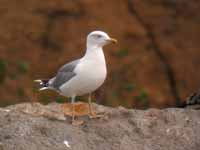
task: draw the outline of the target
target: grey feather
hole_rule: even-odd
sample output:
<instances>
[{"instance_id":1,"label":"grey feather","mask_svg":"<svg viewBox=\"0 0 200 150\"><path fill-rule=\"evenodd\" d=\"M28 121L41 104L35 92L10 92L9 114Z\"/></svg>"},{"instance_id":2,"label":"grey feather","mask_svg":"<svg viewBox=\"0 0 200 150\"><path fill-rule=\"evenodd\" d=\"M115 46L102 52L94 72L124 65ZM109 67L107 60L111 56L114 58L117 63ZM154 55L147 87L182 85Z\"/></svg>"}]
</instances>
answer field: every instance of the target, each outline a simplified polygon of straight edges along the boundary
<instances>
[{"instance_id":1,"label":"grey feather","mask_svg":"<svg viewBox=\"0 0 200 150\"><path fill-rule=\"evenodd\" d=\"M56 76L54 77L52 82L50 86L57 90L61 90L59 88L65 83L75 76L77 74L74 71L74 70L78 64L80 60L78 59L79 60L75 60L62 66L58 71Z\"/></svg>"}]
</instances>

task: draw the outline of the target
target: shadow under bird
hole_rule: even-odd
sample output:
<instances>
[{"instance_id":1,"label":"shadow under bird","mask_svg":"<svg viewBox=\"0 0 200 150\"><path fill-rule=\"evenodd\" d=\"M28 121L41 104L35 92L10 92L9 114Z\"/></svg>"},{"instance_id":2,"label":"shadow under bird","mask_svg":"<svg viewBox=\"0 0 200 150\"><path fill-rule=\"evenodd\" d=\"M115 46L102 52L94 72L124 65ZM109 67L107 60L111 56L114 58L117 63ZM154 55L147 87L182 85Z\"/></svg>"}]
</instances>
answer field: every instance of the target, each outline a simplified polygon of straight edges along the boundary
<instances>
[{"instance_id":1,"label":"shadow under bird","mask_svg":"<svg viewBox=\"0 0 200 150\"><path fill-rule=\"evenodd\" d=\"M93 92L101 86L105 80L107 74L107 70L106 65L103 49L103 45L104 46L110 43L115 43L118 41L117 40L110 37L107 33L100 31L92 31L87 37L87 41L86 46L87 46L85 55L81 58L68 63L62 66L58 71L55 77L52 78L48 80L44 80L40 79L34 81L39 82L41 86L40 90L44 90L49 89L57 91L60 94L66 97L71 97L72 109L72 124L75 125L82 124L82 121L75 120L75 108L74 104L76 97L77 96L81 96L87 94L89 94L88 99L89 108L90 112L89 117L92 118L100 117L93 111L91 103L91 93Z\"/></svg>"}]
</instances>

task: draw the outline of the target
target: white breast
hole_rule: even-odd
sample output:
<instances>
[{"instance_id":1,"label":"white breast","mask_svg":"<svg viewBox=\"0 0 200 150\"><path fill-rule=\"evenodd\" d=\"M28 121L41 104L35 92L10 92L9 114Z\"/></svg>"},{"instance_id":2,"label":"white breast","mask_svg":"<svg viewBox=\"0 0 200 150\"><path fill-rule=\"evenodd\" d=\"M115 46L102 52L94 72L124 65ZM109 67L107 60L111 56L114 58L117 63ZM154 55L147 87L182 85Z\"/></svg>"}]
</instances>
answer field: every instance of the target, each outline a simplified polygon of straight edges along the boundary
<instances>
[{"instance_id":1,"label":"white breast","mask_svg":"<svg viewBox=\"0 0 200 150\"><path fill-rule=\"evenodd\" d=\"M60 88L62 93L61 94L69 97L74 95L76 96L80 96L85 94L90 93L94 91L102 85L105 80L107 72L104 55L102 50L98 50L100 51L95 51L92 53L87 54L81 59L79 64L77 66L74 71L76 74L77 75L70 80L70 81L65 84Z\"/></svg>"}]
</instances>

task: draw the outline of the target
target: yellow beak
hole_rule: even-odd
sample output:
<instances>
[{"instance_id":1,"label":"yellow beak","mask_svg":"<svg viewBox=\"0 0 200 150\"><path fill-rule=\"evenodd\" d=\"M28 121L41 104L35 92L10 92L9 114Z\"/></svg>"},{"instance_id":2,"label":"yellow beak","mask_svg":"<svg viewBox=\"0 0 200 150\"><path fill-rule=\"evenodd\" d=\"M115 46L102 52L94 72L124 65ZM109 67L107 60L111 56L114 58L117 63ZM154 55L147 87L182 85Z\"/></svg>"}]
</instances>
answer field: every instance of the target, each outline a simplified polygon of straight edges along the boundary
<instances>
[{"instance_id":1,"label":"yellow beak","mask_svg":"<svg viewBox=\"0 0 200 150\"><path fill-rule=\"evenodd\" d=\"M107 41L113 43L117 43L117 40L113 38L111 38Z\"/></svg>"}]
</instances>

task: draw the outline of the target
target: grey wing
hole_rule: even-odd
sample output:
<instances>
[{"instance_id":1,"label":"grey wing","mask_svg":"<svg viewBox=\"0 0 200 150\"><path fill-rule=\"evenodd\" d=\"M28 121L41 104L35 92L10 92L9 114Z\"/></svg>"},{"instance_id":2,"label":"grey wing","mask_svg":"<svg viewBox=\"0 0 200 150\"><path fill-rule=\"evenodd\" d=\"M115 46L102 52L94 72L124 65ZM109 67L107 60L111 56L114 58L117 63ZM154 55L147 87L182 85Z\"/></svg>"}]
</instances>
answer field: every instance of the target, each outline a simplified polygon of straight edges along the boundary
<instances>
[{"instance_id":1,"label":"grey wing","mask_svg":"<svg viewBox=\"0 0 200 150\"><path fill-rule=\"evenodd\" d=\"M80 60L79 59L74 61L73 61L67 64L66 64L59 69L57 74L52 83L51 84L52 87L58 90L59 90L59 89L62 85L63 84L65 83L75 76L77 74L74 71L74 70L78 64Z\"/></svg>"}]
</instances>

